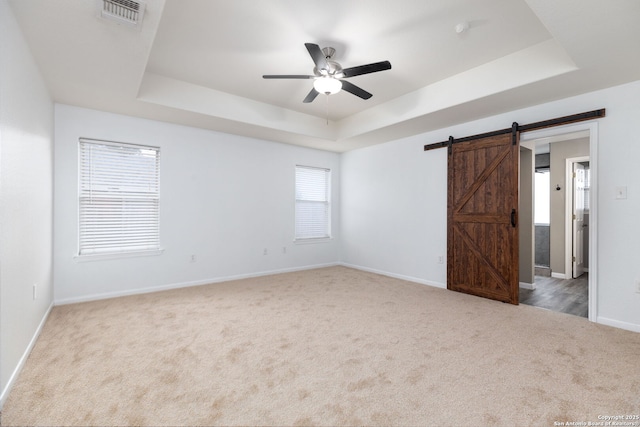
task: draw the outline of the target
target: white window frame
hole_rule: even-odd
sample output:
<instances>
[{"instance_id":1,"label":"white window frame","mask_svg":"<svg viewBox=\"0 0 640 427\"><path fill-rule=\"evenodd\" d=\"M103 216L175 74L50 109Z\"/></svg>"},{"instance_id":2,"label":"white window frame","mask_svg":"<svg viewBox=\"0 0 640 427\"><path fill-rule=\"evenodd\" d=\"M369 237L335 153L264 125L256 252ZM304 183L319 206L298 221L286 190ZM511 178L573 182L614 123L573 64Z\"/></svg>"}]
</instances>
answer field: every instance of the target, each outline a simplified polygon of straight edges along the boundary
<instances>
[{"instance_id":1,"label":"white window frame","mask_svg":"<svg viewBox=\"0 0 640 427\"><path fill-rule=\"evenodd\" d=\"M84 138L79 138L78 150L78 249L76 259L82 261L137 256L157 255L163 252L160 246L160 147ZM134 209L136 218L131 214Z\"/></svg>"},{"instance_id":2,"label":"white window frame","mask_svg":"<svg viewBox=\"0 0 640 427\"><path fill-rule=\"evenodd\" d=\"M332 207L331 198L331 169L325 168L302 165L295 165L295 187L294 242L299 243L310 243L326 241L332 239L331 226ZM308 206L313 204L324 206L325 216L322 222L326 223L321 232L311 232L303 233L301 229L302 227L300 223L302 211L301 208L304 204ZM312 198L301 194L303 189L300 188L299 173L303 173L306 169L315 173L324 172L324 189L316 188L313 192L314 194ZM311 228L317 228L318 223L311 220ZM320 193L324 193L323 197Z\"/></svg>"}]
</instances>

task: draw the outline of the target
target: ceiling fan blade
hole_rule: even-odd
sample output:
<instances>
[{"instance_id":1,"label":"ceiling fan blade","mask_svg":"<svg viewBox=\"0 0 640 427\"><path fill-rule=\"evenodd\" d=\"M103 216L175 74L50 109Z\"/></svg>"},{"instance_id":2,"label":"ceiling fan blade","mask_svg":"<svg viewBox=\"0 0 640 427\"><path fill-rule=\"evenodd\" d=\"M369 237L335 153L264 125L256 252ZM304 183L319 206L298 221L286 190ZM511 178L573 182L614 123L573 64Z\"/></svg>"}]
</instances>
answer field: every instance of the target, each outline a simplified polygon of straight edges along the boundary
<instances>
[{"instance_id":1,"label":"ceiling fan blade","mask_svg":"<svg viewBox=\"0 0 640 427\"><path fill-rule=\"evenodd\" d=\"M329 70L329 65L327 62L325 55L317 44L309 43L305 43L305 45L316 66L317 70Z\"/></svg>"},{"instance_id":2,"label":"ceiling fan blade","mask_svg":"<svg viewBox=\"0 0 640 427\"><path fill-rule=\"evenodd\" d=\"M319 92L314 89L316 88L312 88L310 92L308 94L303 101L303 103L311 103L319 94Z\"/></svg>"},{"instance_id":3,"label":"ceiling fan blade","mask_svg":"<svg viewBox=\"0 0 640 427\"><path fill-rule=\"evenodd\" d=\"M264 80L265 79L311 79L315 77L316 76L306 75L263 75Z\"/></svg>"},{"instance_id":4,"label":"ceiling fan blade","mask_svg":"<svg viewBox=\"0 0 640 427\"><path fill-rule=\"evenodd\" d=\"M344 77L351 77L366 74L382 71L386 70L391 69L391 65L389 61L380 62L359 66L344 69L343 72Z\"/></svg>"},{"instance_id":5,"label":"ceiling fan blade","mask_svg":"<svg viewBox=\"0 0 640 427\"><path fill-rule=\"evenodd\" d=\"M349 82L344 80L341 80L342 85L342 89L365 100L371 98L372 94Z\"/></svg>"}]
</instances>

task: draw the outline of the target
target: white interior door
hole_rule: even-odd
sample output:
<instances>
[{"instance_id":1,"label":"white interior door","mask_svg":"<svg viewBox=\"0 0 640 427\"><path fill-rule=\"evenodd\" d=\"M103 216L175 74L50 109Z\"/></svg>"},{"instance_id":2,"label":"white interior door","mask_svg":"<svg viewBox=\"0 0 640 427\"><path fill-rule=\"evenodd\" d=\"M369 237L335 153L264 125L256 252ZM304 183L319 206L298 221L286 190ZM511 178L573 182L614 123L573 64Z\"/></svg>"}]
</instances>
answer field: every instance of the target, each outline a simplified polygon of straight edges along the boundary
<instances>
[{"instance_id":1,"label":"white interior door","mask_svg":"<svg viewBox=\"0 0 640 427\"><path fill-rule=\"evenodd\" d=\"M584 195L586 183L585 182L585 170L584 166L578 163L573 163L573 240L572 277L576 278L580 276L584 273L584 203L585 205Z\"/></svg>"}]
</instances>

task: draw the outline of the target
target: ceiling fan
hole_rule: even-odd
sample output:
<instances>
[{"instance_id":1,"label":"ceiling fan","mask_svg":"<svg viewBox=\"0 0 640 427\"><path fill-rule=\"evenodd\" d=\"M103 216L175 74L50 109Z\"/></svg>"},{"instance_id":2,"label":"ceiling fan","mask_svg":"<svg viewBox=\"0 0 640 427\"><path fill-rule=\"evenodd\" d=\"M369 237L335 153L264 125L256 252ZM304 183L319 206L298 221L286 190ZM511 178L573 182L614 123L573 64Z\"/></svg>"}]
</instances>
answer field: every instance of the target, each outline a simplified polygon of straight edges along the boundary
<instances>
[{"instance_id":1,"label":"ceiling fan","mask_svg":"<svg viewBox=\"0 0 640 427\"><path fill-rule=\"evenodd\" d=\"M352 77L391 69L391 65L389 61L385 61L343 69L340 64L332 59L335 53L335 49L331 47L326 47L322 49L316 44L310 43L304 43L315 64L313 71L314 75L263 75L263 79L314 79L313 87L303 101L305 103L311 103L321 92L327 95L338 93L341 89L365 100L371 98L372 94L349 82L343 79Z\"/></svg>"}]
</instances>

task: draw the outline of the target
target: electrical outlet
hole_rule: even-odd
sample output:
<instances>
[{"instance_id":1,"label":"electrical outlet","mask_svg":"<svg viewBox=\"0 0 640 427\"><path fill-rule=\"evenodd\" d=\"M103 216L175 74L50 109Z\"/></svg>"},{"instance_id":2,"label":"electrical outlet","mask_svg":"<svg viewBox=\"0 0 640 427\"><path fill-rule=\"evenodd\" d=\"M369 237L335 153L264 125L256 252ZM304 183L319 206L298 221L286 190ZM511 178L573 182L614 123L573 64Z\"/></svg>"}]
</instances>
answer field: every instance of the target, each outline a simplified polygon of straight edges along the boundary
<instances>
[{"instance_id":1,"label":"electrical outlet","mask_svg":"<svg viewBox=\"0 0 640 427\"><path fill-rule=\"evenodd\" d=\"M282 248L282 253L285 254L287 253L287 248L285 247Z\"/></svg>"},{"instance_id":2,"label":"electrical outlet","mask_svg":"<svg viewBox=\"0 0 640 427\"><path fill-rule=\"evenodd\" d=\"M439 264L443 264L444 262L444 258L441 254L439 257L438 255L437 262Z\"/></svg>"},{"instance_id":3,"label":"electrical outlet","mask_svg":"<svg viewBox=\"0 0 640 427\"><path fill-rule=\"evenodd\" d=\"M36 300L37 298L37 284L33 284L33 300Z\"/></svg>"},{"instance_id":4,"label":"electrical outlet","mask_svg":"<svg viewBox=\"0 0 640 427\"><path fill-rule=\"evenodd\" d=\"M263 255L268 255L268 249L266 248L264 248Z\"/></svg>"},{"instance_id":5,"label":"electrical outlet","mask_svg":"<svg viewBox=\"0 0 640 427\"><path fill-rule=\"evenodd\" d=\"M193 253L190 257L190 262L193 263L197 261L197 256L194 254Z\"/></svg>"}]
</instances>

